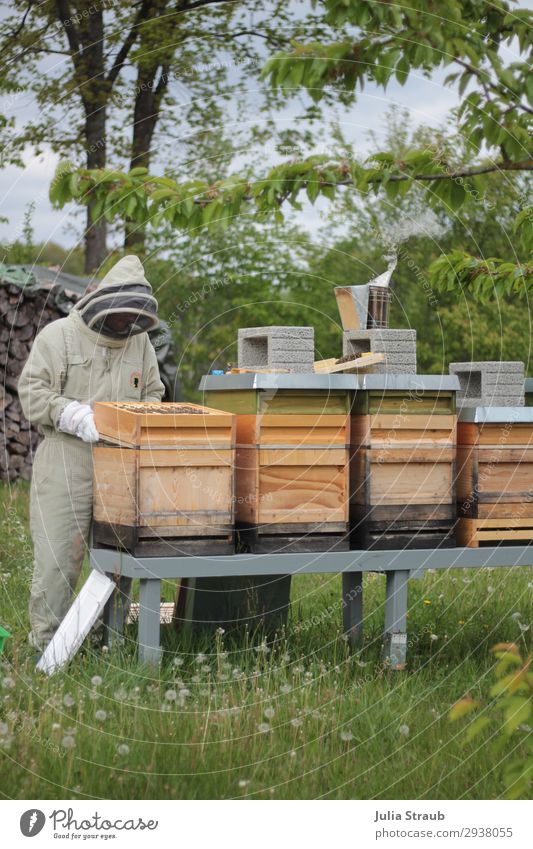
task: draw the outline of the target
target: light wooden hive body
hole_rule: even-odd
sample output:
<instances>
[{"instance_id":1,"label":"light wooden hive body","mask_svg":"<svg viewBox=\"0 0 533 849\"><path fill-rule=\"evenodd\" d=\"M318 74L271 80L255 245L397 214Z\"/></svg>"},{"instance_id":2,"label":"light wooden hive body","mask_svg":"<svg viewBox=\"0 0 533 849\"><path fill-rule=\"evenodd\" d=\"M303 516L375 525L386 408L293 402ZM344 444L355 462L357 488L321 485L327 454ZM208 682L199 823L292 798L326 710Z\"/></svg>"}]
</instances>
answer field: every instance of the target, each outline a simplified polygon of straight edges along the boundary
<instances>
[{"instance_id":1,"label":"light wooden hive body","mask_svg":"<svg viewBox=\"0 0 533 849\"><path fill-rule=\"evenodd\" d=\"M423 391L416 397L410 397L408 391L376 390L358 390L355 394L352 408L351 429L350 515L352 530L352 547L381 549L410 547L419 548L455 545L453 530L456 518L455 469L457 419L455 409L455 394L451 391Z\"/></svg>"},{"instance_id":2,"label":"light wooden hive body","mask_svg":"<svg viewBox=\"0 0 533 849\"><path fill-rule=\"evenodd\" d=\"M515 541L519 543L533 540L533 427L527 423L482 423L459 422L457 457L458 476L457 495L458 518L457 538L458 544L474 547L484 544Z\"/></svg>"},{"instance_id":3,"label":"light wooden hive body","mask_svg":"<svg viewBox=\"0 0 533 849\"><path fill-rule=\"evenodd\" d=\"M98 533L132 548L138 540L163 537L199 538L221 536L231 537L234 523L234 485L235 423L232 415L222 411L191 404L156 404L142 403L95 403L95 422L102 440L109 444L96 446L94 450L94 523ZM187 408L183 414L177 410Z\"/></svg>"},{"instance_id":4,"label":"light wooden hive body","mask_svg":"<svg viewBox=\"0 0 533 849\"><path fill-rule=\"evenodd\" d=\"M344 391L278 390L274 392L248 389L244 390L213 390L206 392L207 401L235 413L237 422L236 441L236 518L239 525L251 529L259 536L284 537L293 541L299 536L311 545L310 534L336 534L347 541L348 522L349 426L348 393Z\"/></svg>"}]
</instances>

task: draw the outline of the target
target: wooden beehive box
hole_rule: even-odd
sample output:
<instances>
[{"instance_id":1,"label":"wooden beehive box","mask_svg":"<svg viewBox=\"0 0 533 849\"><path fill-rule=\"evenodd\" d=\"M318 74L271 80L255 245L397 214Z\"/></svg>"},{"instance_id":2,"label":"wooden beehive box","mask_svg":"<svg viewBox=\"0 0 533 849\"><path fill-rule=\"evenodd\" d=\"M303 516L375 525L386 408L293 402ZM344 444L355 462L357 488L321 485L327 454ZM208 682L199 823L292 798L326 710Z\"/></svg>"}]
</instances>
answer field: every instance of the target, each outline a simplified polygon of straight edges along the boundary
<instances>
[{"instance_id":1,"label":"wooden beehive box","mask_svg":"<svg viewBox=\"0 0 533 849\"><path fill-rule=\"evenodd\" d=\"M348 487L349 397L346 387L350 379L345 377L314 375L273 375L251 374L203 378L202 386L208 402L236 414L236 518L241 538L254 551L309 551L348 547Z\"/></svg>"},{"instance_id":2,"label":"wooden beehive box","mask_svg":"<svg viewBox=\"0 0 533 849\"><path fill-rule=\"evenodd\" d=\"M458 544L473 547L498 544L519 544L533 540L533 409L520 407L479 407L461 411L458 427L457 536Z\"/></svg>"},{"instance_id":3,"label":"wooden beehive box","mask_svg":"<svg viewBox=\"0 0 533 849\"><path fill-rule=\"evenodd\" d=\"M412 375L370 375L360 379L360 386L353 397L351 427L350 499L351 546L355 549L380 549L446 547L454 546L455 504L456 415L455 396L459 383L455 377Z\"/></svg>"},{"instance_id":4,"label":"wooden beehive box","mask_svg":"<svg viewBox=\"0 0 533 849\"><path fill-rule=\"evenodd\" d=\"M118 546L131 552L148 554L229 553L233 552L235 420L232 415L222 411L186 403L95 403L95 422L102 441L94 449L94 487L93 540L94 544Z\"/></svg>"}]
</instances>

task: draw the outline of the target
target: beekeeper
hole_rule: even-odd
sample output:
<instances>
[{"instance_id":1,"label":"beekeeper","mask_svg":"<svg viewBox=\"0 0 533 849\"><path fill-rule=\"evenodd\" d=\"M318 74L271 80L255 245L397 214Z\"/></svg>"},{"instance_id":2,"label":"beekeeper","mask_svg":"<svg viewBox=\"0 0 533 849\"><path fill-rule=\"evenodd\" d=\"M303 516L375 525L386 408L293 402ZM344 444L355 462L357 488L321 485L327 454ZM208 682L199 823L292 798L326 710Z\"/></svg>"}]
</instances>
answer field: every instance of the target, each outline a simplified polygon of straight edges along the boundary
<instances>
[{"instance_id":1,"label":"beekeeper","mask_svg":"<svg viewBox=\"0 0 533 849\"><path fill-rule=\"evenodd\" d=\"M147 333L158 325L157 304L139 258L127 255L115 264L94 291L82 297L68 316L50 323L37 336L19 380L18 391L24 414L31 423L38 425L44 437L35 452L30 498L30 527L34 548L34 569L30 600L30 641L40 652L47 645L68 609L80 573L89 536L92 513L92 446L99 438L94 422L93 407L95 401L160 401L164 393L155 353Z\"/></svg>"}]
</instances>

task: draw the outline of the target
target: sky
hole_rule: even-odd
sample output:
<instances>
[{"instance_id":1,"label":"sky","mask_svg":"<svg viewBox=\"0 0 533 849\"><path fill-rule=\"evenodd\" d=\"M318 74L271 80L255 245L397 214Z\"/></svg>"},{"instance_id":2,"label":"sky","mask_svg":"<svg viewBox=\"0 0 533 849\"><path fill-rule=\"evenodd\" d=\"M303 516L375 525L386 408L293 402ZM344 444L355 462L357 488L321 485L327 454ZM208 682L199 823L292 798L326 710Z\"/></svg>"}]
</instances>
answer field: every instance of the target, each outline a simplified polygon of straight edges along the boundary
<instances>
[{"instance_id":1,"label":"sky","mask_svg":"<svg viewBox=\"0 0 533 849\"><path fill-rule=\"evenodd\" d=\"M42 156L36 156L29 150L24 156L24 169L10 166L0 171L0 193L1 205L0 214L8 218L10 222L0 224L0 242L12 241L20 237L25 213L31 203L35 204L32 220L35 241L53 241L66 246L72 246L82 219L73 204L61 210L54 210L48 199L48 190L60 157L45 146L46 150ZM446 114L458 102L455 93L446 87L436 78L430 80L413 77L406 86L392 85L385 96L382 89L369 85L350 109L338 116L344 133L353 142L356 153L362 155L369 150L368 131L375 131L378 135L383 132L383 121L385 113L390 104L395 103L408 109L413 126L420 124L438 124L444 121ZM280 115L277 122L280 129L291 125L298 110L293 107L286 110L284 115ZM310 208L301 224L312 229L316 216ZM270 165L281 160L273 148L269 153ZM228 115L228 121L225 126L227 132L231 132L232 117ZM325 152L324 146L318 145L316 152ZM331 121L333 115L325 116L325 121ZM265 171L269 165L265 156ZM259 117L253 114L253 121ZM240 164L236 160L235 169Z\"/></svg>"},{"instance_id":2,"label":"sky","mask_svg":"<svg viewBox=\"0 0 533 849\"><path fill-rule=\"evenodd\" d=\"M84 212L72 204L59 211L52 208L48 198L48 191L59 157L45 145L43 155L37 156L29 150L24 154L24 168L8 167L0 171L0 214L9 220L0 224L0 241L9 243L21 237L25 211L34 203L32 218L35 242L52 241L71 248L81 235ZM335 113L325 108L323 120L326 128L334 121L338 120L347 139L353 144L355 155L364 156L369 150L368 132L373 131L379 136L383 133L385 113L392 103L409 110L409 120L413 127L422 123L436 126L444 122L447 114L458 102L457 93L442 83L449 70L437 72L429 79L413 73L405 86L401 86L394 80L386 91L369 83L351 107ZM250 80L248 116L236 115L230 103L226 109L224 129L229 135L237 121L240 129L247 117L252 123L261 120L258 110L255 75ZM7 103L0 98L0 113L14 114L19 124L35 115L36 107L29 98ZM296 218L296 223L312 232L320 226L320 211L306 204ZM293 101L276 118L278 129L291 126L301 109ZM272 143L272 149L260 151L265 169L281 160ZM180 126L179 105L174 108L176 127ZM155 173L161 173L163 162L154 167ZM253 150L246 150L242 158L243 162ZM238 159L234 164L234 170L238 170L240 164ZM179 145L175 149L179 165ZM319 146L316 152L325 152L324 148ZM533 1L519 4L533 6Z\"/></svg>"}]
</instances>

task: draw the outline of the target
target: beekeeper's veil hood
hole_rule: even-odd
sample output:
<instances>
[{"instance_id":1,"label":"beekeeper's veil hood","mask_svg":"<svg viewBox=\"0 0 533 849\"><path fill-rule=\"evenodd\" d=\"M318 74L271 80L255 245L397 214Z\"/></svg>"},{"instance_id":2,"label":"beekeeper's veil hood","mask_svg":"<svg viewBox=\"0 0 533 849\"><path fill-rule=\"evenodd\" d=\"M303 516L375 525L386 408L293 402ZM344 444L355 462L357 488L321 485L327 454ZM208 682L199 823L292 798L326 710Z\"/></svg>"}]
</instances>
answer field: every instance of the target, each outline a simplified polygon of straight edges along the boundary
<instances>
[{"instance_id":1,"label":"beekeeper's veil hood","mask_svg":"<svg viewBox=\"0 0 533 849\"><path fill-rule=\"evenodd\" d=\"M107 274L94 291L81 298L74 307L88 327L95 332L114 339L124 339L142 332L151 331L159 326L157 315L158 304L152 293L152 288L145 276L142 263L137 256L130 255L119 260ZM122 330L115 330L109 324L109 318L117 314L134 316L135 321Z\"/></svg>"}]
</instances>

